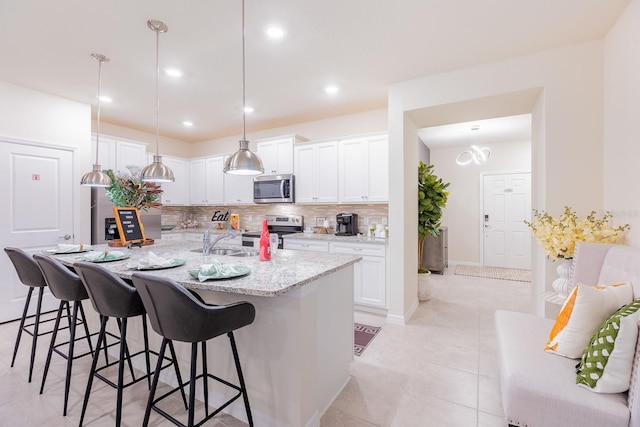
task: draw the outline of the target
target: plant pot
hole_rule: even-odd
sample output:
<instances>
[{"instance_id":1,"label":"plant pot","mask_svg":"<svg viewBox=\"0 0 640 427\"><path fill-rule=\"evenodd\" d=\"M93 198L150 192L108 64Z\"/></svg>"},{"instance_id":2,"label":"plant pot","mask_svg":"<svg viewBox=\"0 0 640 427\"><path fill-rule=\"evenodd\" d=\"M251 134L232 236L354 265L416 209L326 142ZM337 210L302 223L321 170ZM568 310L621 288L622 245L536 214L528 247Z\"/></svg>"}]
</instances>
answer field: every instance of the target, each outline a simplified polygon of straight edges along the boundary
<instances>
[{"instance_id":1,"label":"plant pot","mask_svg":"<svg viewBox=\"0 0 640 427\"><path fill-rule=\"evenodd\" d=\"M419 301L426 301L430 300L432 296L434 291L434 287L433 283L431 279L431 271L426 273L422 273L418 274L418 297Z\"/></svg>"}]
</instances>

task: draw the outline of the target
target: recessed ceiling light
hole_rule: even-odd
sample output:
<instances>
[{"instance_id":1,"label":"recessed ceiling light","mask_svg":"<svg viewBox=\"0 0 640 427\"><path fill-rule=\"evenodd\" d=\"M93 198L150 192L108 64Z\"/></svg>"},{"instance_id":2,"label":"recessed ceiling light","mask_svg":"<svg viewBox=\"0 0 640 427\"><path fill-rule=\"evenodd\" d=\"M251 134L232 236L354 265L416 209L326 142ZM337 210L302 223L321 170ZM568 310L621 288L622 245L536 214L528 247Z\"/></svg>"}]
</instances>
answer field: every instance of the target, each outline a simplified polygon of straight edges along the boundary
<instances>
[{"instance_id":1,"label":"recessed ceiling light","mask_svg":"<svg viewBox=\"0 0 640 427\"><path fill-rule=\"evenodd\" d=\"M275 25L271 25L265 29L265 32L267 36L273 39L280 39L284 37L286 33L285 29L279 26Z\"/></svg>"},{"instance_id":2,"label":"recessed ceiling light","mask_svg":"<svg viewBox=\"0 0 640 427\"><path fill-rule=\"evenodd\" d=\"M182 123L185 127L189 127L193 126L193 122L189 121L183 121Z\"/></svg>"},{"instance_id":3,"label":"recessed ceiling light","mask_svg":"<svg viewBox=\"0 0 640 427\"><path fill-rule=\"evenodd\" d=\"M333 85L328 85L330 86L325 87L325 92L329 94L334 94L338 93L339 89L338 87Z\"/></svg>"},{"instance_id":4,"label":"recessed ceiling light","mask_svg":"<svg viewBox=\"0 0 640 427\"><path fill-rule=\"evenodd\" d=\"M479 130L480 128L480 126L478 125L473 125L470 129L470 130L475 131Z\"/></svg>"},{"instance_id":5,"label":"recessed ceiling light","mask_svg":"<svg viewBox=\"0 0 640 427\"><path fill-rule=\"evenodd\" d=\"M245 106L244 111L246 113L252 113L254 112L254 108L249 106Z\"/></svg>"},{"instance_id":6,"label":"recessed ceiling light","mask_svg":"<svg viewBox=\"0 0 640 427\"><path fill-rule=\"evenodd\" d=\"M111 98L107 96L100 96L100 101L110 103L113 101L112 98Z\"/></svg>"},{"instance_id":7,"label":"recessed ceiling light","mask_svg":"<svg viewBox=\"0 0 640 427\"><path fill-rule=\"evenodd\" d=\"M170 76L175 77L181 77L183 74L183 72L177 69L165 69L165 73Z\"/></svg>"}]
</instances>

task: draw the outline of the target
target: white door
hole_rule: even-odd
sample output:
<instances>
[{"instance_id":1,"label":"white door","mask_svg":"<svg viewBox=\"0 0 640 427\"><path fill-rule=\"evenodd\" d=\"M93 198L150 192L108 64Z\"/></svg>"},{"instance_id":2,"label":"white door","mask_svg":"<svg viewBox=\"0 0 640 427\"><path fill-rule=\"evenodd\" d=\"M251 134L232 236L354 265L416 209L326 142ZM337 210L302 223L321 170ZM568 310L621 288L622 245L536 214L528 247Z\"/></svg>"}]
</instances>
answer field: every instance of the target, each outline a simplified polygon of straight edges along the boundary
<instances>
[{"instance_id":1,"label":"white door","mask_svg":"<svg viewBox=\"0 0 640 427\"><path fill-rule=\"evenodd\" d=\"M531 178L530 173L515 173L509 174L483 175L483 216L482 220L483 234L483 265L489 267L496 267L526 269L531 269L531 258L530 249L531 235L523 220L530 220L531 202Z\"/></svg>"},{"instance_id":2,"label":"white door","mask_svg":"<svg viewBox=\"0 0 640 427\"><path fill-rule=\"evenodd\" d=\"M3 184L0 188L0 198L3 202L3 207L0 211L0 243L3 248L8 246L21 248L32 252L64 242L73 243L73 187L80 184L73 181L73 155L71 151L25 145L0 140L0 180ZM20 283L13 265L3 252L0 256L0 271L4 272L0 287L0 322L16 319L21 316L28 288ZM47 292L43 304L43 311L54 310L59 303ZM35 309L36 298L32 298L31 314Z\"/></svg>"}]
</instances>

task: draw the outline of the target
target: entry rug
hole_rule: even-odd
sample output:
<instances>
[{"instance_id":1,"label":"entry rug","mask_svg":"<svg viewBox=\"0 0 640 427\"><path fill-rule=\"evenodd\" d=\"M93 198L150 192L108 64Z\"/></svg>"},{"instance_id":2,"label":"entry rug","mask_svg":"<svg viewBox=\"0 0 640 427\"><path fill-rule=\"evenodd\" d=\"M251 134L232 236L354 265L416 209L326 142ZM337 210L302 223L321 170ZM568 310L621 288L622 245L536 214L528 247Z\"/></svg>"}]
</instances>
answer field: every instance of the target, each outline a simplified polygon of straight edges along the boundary
<instances>
[{"instance_id":1,"label":"entry rug","mask_svg":"<svg viewBox=\"0 0 640 427\"><path fill-rule=\"evenodd\" d=\"M459 275L481 277L496 279L527 282L531 282L531 271L522 269L514 269L494 267L484 267L465 265L460 264L456 266L455 274Z\"/></svg>"},{"instance_id":2,"label":"entry rug","mask_svg":"<svg viewBox=\"0 0 640 427\"><path fill-rule=\"evenodd\" d=\"M354 330L355 334L354 345L354 352L355 356L360 356L380 330L382 328L356 323L354 323Z\"/></svg>"}]
</instances>

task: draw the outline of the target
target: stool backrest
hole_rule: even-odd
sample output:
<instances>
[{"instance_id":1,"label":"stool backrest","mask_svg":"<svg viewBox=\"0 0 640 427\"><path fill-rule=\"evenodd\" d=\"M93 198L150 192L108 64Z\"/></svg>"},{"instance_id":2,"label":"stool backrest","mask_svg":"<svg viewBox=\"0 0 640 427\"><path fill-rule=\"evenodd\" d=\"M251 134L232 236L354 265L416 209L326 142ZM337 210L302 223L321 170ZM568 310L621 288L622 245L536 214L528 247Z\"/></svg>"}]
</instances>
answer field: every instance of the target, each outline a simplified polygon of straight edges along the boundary
<instances>
[{"instance_id":1,"label":"stool backrest","mask_svg":"<svg viewBox=\"0 0 640 427\"><path fill-rule=\"evenodd\" d=\"M20 281L25 285L31 287L42 287L46 286L46 282L37 264L31 255L18 248L10 247L5 247L4 250L14 266Z\"/></svg>"},{"instance_id":2,"label":"stool backrest","mask_svg":"<svg viewBox=\"0 0 640 427\"><path fill-rule=\"evenodd\" d=\"M204 341L251 324L255 318L255 308L250 302L241 302L225 305L207 305L188 290L173 280L155 275L140 273L134 273L132 277L133 283L138 291L147 310L152 327L157 333L168 339L191 343Z\"/></svg>"},{"instance_id":3,"label":"stool backrest","mask_svg":"<svg viewBox=\"0 0 640 427\"><path fill-rule=\"evenodd\" d=\"M74 267L81 279L88 293L95 310L100 314L104 316L120 318L126 318L140 315L146 312L143 304L135 288L127 283L115 274L96 264L88 262L75 262Z\"/></svg>"},{"instance_id":4,"label":"stool backrest","mask_svg":"<svg viewBox=\"0 0 640 427\"><path fill-rule=\"evenodd\" d=\"M58 299L64 301L80 301L88 298L87 293L78 275L62 264L58 261L48 256L38 254L34 254L33 257L36 262L46 281L52 294Z\"/></svg>"}]
</instances>

